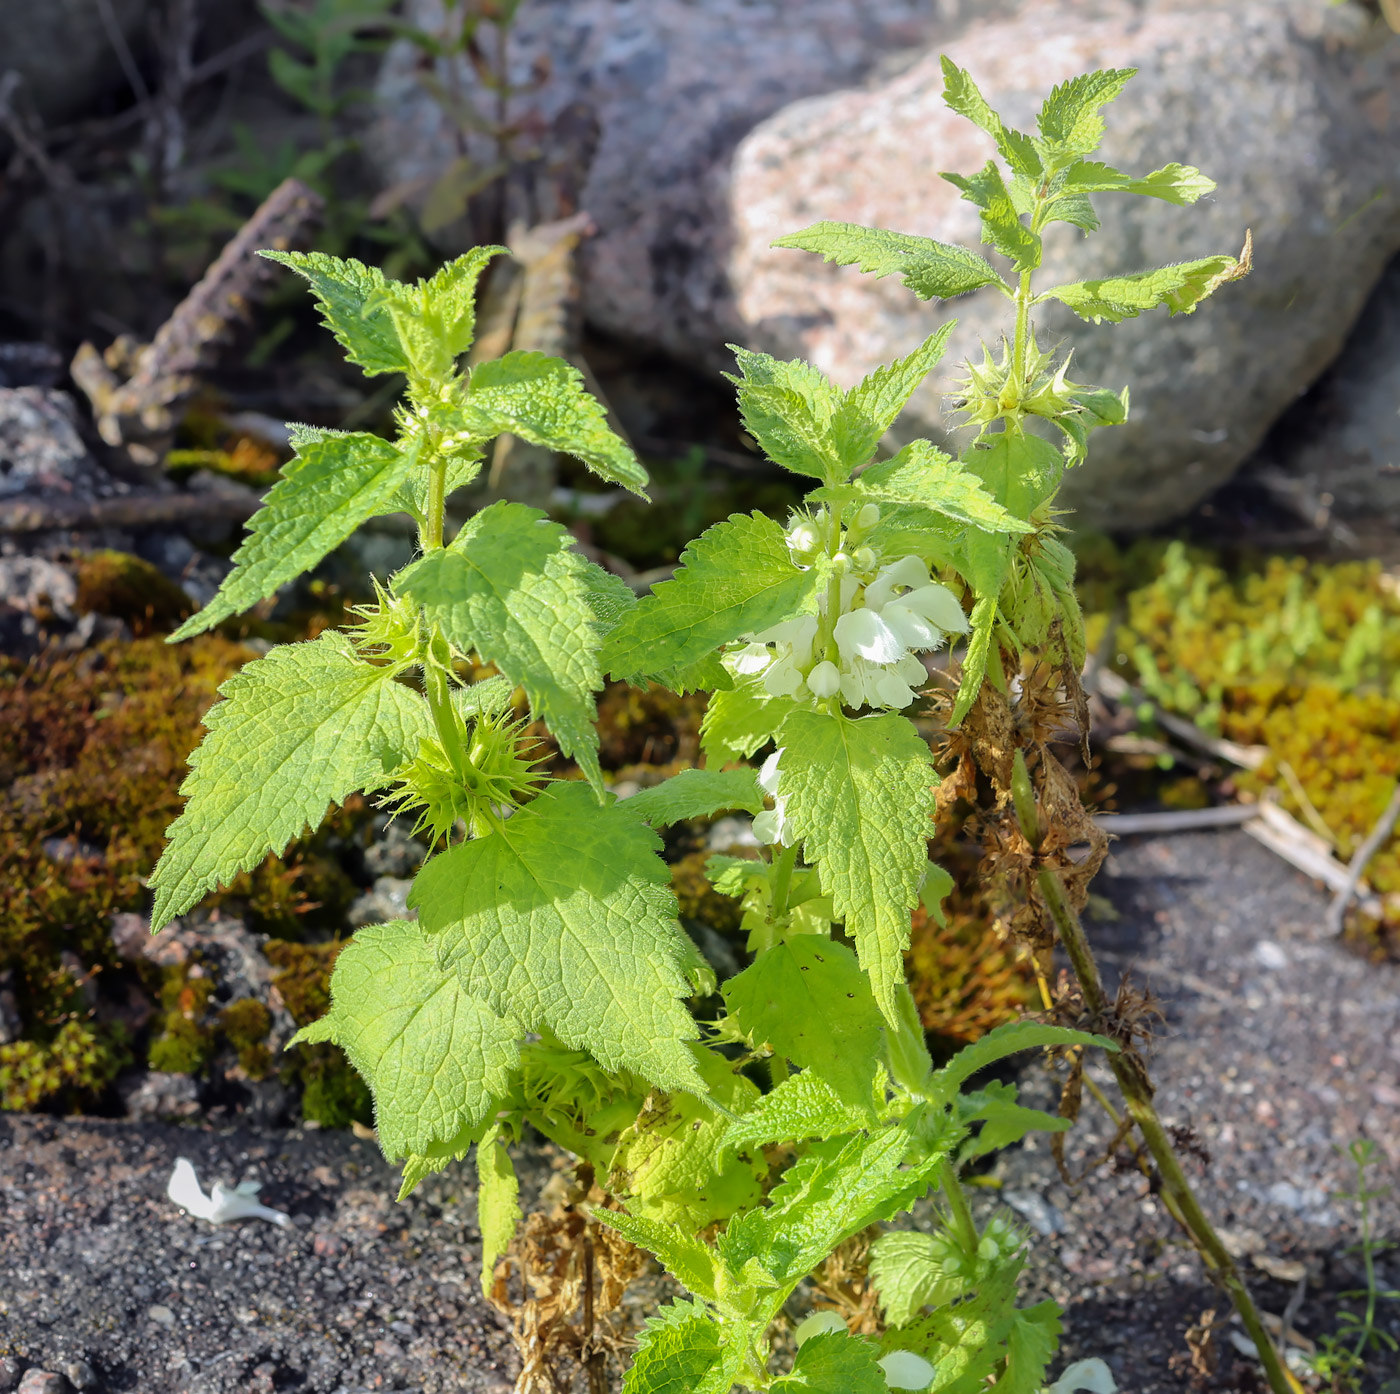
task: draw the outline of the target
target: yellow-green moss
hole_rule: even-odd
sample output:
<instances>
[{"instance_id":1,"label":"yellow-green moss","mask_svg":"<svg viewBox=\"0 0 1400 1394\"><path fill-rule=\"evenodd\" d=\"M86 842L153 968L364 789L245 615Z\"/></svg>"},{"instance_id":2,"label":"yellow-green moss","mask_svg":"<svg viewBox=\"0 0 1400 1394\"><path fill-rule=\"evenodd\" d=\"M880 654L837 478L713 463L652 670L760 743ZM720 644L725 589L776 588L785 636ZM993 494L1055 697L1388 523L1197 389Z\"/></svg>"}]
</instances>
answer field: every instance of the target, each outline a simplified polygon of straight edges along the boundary
<instances>
[{"instance_id":1,"label":"yellow-green moss","mask_svg":"<svg viewBox=\"0 0 1400 1394\"><path fill-rule=\"evenodd\" d=\"M194 607L185 592L149 562L130 554L112 550L99 550L77 558L77 588L79 609L124 620L136 635L169 632L192 613Z\"/></svg>"},{"instance_id":2,"label":"yellow-green moss","mask_svg":"<svg viewBox=\"0 0 1400 1394\"><path fill-rule=\"evenodd\" d=\"M720 932L738 932L742 917L739 900L716 892L705 872L705 866L711 854L702 849L682 857L670 866L672 886L677 898L679 916L703 923Z\"/></svg>"},{"instance_id":3,"label":"yellow-green moss","mask_svg":"<svg viewBox=\"0 0 1400 1394\"><path fill-rule=\"evenodd\" d=\"M48 1043L25 1039L0 1046L0 1110L23 1110L65 1099L73 1106L92 1099L107 1087L130 1058L121 1035L86 1022L71 1020L62 1024Z\"/></svg>"}]
</instances>

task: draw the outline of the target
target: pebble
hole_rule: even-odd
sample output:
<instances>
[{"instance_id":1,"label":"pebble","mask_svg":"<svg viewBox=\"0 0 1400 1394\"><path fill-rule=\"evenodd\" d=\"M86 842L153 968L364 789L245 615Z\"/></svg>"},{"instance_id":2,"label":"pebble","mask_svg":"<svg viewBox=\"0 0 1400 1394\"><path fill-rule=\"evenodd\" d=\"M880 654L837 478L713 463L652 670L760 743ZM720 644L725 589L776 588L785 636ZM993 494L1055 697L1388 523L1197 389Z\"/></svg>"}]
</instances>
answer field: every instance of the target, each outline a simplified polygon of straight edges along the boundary
<instances>
[{"instance_id":1,"label":"pebble","mask_svg":"<svg viewBox=\"0 0 1400 1394\"><path fill-rule=\"evenodd\" d=\"M37 1369L31 1369L25 1373L18 1386L18 1394L66 1394L66 1382L61 1374Z\"/></svg>"},{"instance_id":2,"label":"pebble","mask_svg":"<svg viewBox=\"0 0 1400 1394\"><path fill-rule=\"evenodd\" d=\"M76 1359L66 1364L63 1371L69 1382L76 1390L85 1391L96 1388L98 1381L98 1377L92 1365L84 1359Z\"/></svg>"},{"instance_id":3,"label":"pebble","mask_svg":"<svg viewBox=\"0 0 1400 1394\"><path fill-rule=\"evenodd\" d=\"M148 1310L148 1318L155 1323L168 1327L173 1327L176 1319L175 1314L171 1308L162 1304L154 1304Z\"/></svg>"},{"instance_id":4,"label":"pebble","mask_svg":"<svg viewBox=\"0 0 1400 1394\"><path fill-rule=\"evenodd\" d=\"M15 1389L19 1382L22 1372L22 1366L18 1359L12 1356L2 1356L0 1360L0 1391L11 1391Z\"/></svg>"}]
</instances>

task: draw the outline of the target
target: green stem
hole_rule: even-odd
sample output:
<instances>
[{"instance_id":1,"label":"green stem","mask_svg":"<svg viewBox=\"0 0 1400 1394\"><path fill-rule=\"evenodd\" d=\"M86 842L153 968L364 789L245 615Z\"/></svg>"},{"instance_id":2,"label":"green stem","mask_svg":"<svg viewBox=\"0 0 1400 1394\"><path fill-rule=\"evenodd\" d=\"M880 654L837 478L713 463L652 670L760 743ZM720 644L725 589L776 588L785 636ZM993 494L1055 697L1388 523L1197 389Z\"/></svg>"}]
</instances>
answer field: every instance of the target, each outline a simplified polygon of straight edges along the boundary
<instances>
[{"instance_id":1,"label":"green stem","mask_svg":"<svg viewBox=\"0 0 1400 1394\"><path fill-rule=\"evenodd\" d=\"M973 1218L960 1182L957 1176L955 1164L950 1160L945 1160L940 1169L940 1182L949 1207L952 1223L960 1245L969 1257L976 1258L979 1238Z\"/></svg>"},{"instance_id":2,"label":"green stem","mask_svg":"<svg viewBox=\"0 0 1400 1394\"><path fill-rule=\"evenodd\" d=\"M429 477L429 487L423 528L420 533L420 547L425 552L441 549L443 545L445 509L446 481L448 462L441 454L435 452L428 461Z\"/></svg>"},{"instance_id":3,"label":"green stem","mask_svg":"<svg viewBox=\"0 0 1400 1394\"><path fill-rule=\"evenodd\" d=\"M1164 1194L1201 1258L1229 1294L1257 1350L1273 1394L1293 1394L1294 1389L1236 1265L1197 1200L1152 1101L1152 1086L1139 1056L1122 1051L1108 1057L1128 1109L1158 1169ZM1057 872L1048 868L1038 873L1039 888L1081 987L1086 1008L1095 1018L1106 1018L1109 1006L1092 950Z\"/></svg>"},{"instance_id":4,"label":"green stem","mask_svg":"<svg viewBox=\"0 0 1400 1394\"><path fill-rule=\"evenodd\" d=\"M1029 270L1021 273L1015 299L1016 309L1015 334L1013 346L1013 370L1020 394L1024 394L1030 386L1026 380L1030 337L1030 311L1032 274Z\"/></svg>"},{"instance_id":5,"label":"green stem","mask_svg":"<svg viewBox=\"0 0 1400 1394\"><path fill-rule=\"evenodd\" d=\"M773 861L772 902L771 916L775 922L787 914L789 909L788 900L798 848L794 845L789 847L782 847Z\"/></svg>"}]
</instances>

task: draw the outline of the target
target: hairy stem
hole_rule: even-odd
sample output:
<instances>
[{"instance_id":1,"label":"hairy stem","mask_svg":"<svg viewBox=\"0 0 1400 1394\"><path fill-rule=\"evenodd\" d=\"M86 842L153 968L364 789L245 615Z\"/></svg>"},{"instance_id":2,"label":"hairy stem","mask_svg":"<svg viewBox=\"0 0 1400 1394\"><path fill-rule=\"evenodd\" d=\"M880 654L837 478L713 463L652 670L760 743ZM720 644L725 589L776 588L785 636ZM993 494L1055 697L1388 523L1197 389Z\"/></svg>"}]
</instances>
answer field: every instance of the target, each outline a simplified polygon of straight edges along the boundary
<instances>
[{"instance_id":1,"label":"hairy stem","mask_svg":"<svg viewBox=\"0 0 1400 1394\"><path fill-rule=\"evenodd\" d=\"M940 1182L949 1207L952 1223L961 1247L969 1257L976 1257L979 1238L973 1218L960 1182L957 1176L955 1164L950 1160L945 1160L940 1168Z\"/></svg>"},{"instance_id":2,"label":"hairy stem","mask_svg":"<svg viewBox=\"0 0 1400 1394\"><path fill-rule=\"evenodd\" d=\"M441 549L443 545L445 509L446 481L448 462L441 454L435 453L429 462L429 487L423 528L420 532L420 547L425 552Z\"/></svg>"},{"instance_id":3,"label":"hairy stem","mask_svg":"<svg viewBox=\"0 0 1400 1394\"><path fill-rule=\"evenodd\" d=\"M1165 1195L1201 1258L1228 1293L1256 1347L1273 1394L1295 1394L1296 1383L1289 1378L1238 1269L1200 1205L1189 1182L1152 1101L1152 1085L1138 1056L1125 1052L1108 1056L1128 1109L1158 1169ZM1048 868L1039 872L1038 885L1082 989L1085 1005L1095 1017L1105 1017L1109 1007L1097 965L1077 915L1070 904L1058 872Z\"/></svg>"}]
</instances>

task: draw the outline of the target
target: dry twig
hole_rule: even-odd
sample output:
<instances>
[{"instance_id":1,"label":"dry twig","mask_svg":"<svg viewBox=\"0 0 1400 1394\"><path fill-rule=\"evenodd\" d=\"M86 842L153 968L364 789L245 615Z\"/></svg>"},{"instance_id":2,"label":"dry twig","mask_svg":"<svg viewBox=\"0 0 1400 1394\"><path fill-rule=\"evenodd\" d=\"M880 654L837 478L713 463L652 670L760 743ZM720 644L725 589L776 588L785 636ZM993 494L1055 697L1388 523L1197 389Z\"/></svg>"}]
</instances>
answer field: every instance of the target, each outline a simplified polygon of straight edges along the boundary
<instances>
[{"instance_id":1,"label":"dry twig","mask_svg":"<svg viewBox=\"0 0 1400 1394\"><path fill-rule=\"evenodd\" d=\"M1397 780L1391 797L1384 811L1365 840L1357 849L1347 869L1345 882L1337 892L1329 908L1326 923L1332 934L1340 934L1344 926L1346 911L1353 898L1357 895L1366 866L1391 834L1400 816L1400 780Z\"/></svg>"}]
</instances>

